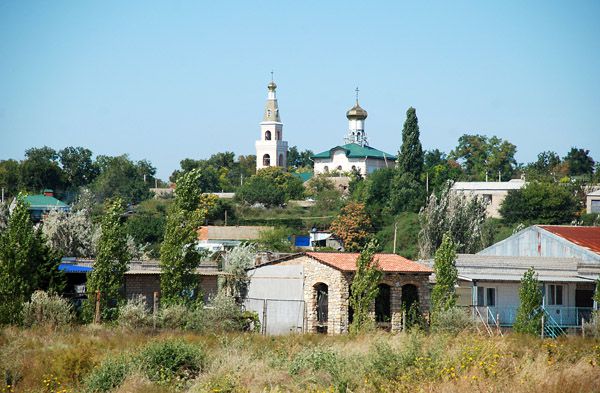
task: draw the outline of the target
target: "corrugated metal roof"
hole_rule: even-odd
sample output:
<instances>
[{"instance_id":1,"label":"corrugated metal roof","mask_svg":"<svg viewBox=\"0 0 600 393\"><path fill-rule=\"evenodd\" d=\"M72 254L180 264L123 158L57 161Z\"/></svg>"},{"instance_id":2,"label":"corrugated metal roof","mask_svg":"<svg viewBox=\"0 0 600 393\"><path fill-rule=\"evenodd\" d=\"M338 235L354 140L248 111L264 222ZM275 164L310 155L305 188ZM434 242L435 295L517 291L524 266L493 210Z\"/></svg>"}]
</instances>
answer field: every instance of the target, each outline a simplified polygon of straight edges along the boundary
<instances>
[{"instance_id":1,"label":"corrugated metal roof","mask_svg":"<svg viewBox=\"0 0 600 393\"><path fill-rule=\"evenodd\" d=\"M472 191L479 190L495 190L499 191L506 190L513 190L522 188L525 184L525 181L520 179L513 179L507 182L455 182L452 187L453 190L468 190Z\"/></svg>"},{"instance_id":2,"label":"corrugated metal roof","mask_svg":"<svg viewBox=\"0 0 600 393\"><path fill-rule=\"evenodd\" d=\"M600 227L572 226L544 225L539 225L539 227L558 236L598 254L600 254Z\"/></svg>"},{"instance_id":3,"label":"corrugated metal roof","mask_svg":"<svg viewBox=\"0 0 600 393\"><path fill-rule=\"evenodd\" d=\"M28 195L24 197L24 201L30 205L30 208L37 209L43 209L60 208L64 209L68 208L68 205L61 201L51 196L41 195Z\"/></svg>"}]
</instances>

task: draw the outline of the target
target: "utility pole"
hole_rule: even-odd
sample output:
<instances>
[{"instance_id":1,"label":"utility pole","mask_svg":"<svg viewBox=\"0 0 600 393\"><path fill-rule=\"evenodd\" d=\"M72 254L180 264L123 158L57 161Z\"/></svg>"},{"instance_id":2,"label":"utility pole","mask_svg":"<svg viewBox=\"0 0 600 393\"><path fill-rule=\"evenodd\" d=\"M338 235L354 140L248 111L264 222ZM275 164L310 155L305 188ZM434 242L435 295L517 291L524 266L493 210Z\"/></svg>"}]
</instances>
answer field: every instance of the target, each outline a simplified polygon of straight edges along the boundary
<instances>
[{"instance_id":1,"label":"utility pole","mask_svg":"<svg viewBox=\"0 0 600 393\"><path fill-rule=\"evenodd\" d=\"M498 174L498 182L501 182L501 172L499 169Z\"/></svg>"},{"instance_id":2,"label":"utility pole","mask_svg":"<svg viewBox=\"0 0 600 393\"><path fill-rule=\"evenodd\" d=\"M428 197L429 195L429 183L428 172L426 172L426 193Z\"/></svg>"},{"instance_id":3,"label":"utility pole","mask_svg":"<svg viewBox=\"0 0 600 393\"><path fill-rule=\"evenodd\" d=\"M396 254L397 235L397 222L395 222L394 225L394 231L393 248L393 253Z\"/></svg>"},{"instance_id":4,"label":"utility pole","mask_svg":"<svg viewBox=\"0 0 600 393\"><path fill-rule=\"evenodd\" d=\"M4 203L4 187L2 187L1 192L1 202Z\"/></svg>"}]
</instances>

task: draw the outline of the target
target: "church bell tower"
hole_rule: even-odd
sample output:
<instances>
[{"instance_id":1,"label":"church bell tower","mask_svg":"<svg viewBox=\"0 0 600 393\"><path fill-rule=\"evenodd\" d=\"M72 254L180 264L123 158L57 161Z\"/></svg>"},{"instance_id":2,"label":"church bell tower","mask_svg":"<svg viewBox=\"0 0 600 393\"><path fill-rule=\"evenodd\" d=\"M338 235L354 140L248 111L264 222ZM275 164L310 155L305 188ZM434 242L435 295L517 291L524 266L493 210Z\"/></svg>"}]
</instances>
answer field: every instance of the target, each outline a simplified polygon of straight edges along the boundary
<instances>
[{"instance_id":1,"label":"church bell tower","mask_svg":"<svg viewBox=\"0 0 600 393\"><path fill-rule=\"evenodd\" d=\"M287 166L287 156L288 146L287 141L284 141L282 132L283 124L281 121L276 96L276 90L277 86L273 80L267 85L268 95L263 120L260 124L260 130L261 134L260 139L256 141L255 145L256 151L256 170L272 166L286 168Z\"/></svg>"}]
</instances>

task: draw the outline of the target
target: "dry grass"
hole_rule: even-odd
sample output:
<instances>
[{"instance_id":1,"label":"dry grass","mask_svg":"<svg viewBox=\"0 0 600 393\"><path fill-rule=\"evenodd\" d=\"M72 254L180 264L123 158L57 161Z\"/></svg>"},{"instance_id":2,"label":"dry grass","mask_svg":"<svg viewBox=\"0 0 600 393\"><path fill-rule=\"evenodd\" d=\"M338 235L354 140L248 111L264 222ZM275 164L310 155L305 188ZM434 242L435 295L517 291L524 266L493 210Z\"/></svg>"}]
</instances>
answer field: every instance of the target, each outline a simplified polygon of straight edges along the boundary
<instances>
[{"instance_id":1,"label":"dry grass","mask_svg":"<svg viewBox=\"0 0 600 393\"><path fill-rule=\"evenodd\" d=\"M318 335L294 335L279 337L266 337L254 334L215 334L200 335L176 331L160 332L135 332L96 326L87 326L62 330L6 328L0 331L0 376L6 376L12 387L0 384L0 393L11 391L32 393L85 392L84 379L107 356L129 354L132 358L150 341L177 338L202 347L208 358L207 367L199 377L180 385L179 390L172 384L153 383L137 371L133 371L116 391L120 393L199 392L315 392L343 391L354 392L505 392L600 392L600 341L578 337L566 337L556 340L545 340L515 335L493 338L465 334L457 336L412 334L393 335L381 333L358 336L325 337Z\"/></svg>"}]
</instances>

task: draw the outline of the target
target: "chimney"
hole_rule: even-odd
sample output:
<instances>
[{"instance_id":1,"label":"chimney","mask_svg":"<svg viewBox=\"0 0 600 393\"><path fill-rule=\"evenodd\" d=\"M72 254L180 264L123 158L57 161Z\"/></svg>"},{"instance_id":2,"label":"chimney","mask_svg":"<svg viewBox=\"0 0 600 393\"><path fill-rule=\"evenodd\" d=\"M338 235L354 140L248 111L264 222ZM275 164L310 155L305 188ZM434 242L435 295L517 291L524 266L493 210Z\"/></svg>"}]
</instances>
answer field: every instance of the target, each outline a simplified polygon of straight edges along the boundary
<instances>
[{"instance_id":1,"label":"chimney","mask_svg":"<svg viewBox=\"0 0 600 393\"><path fill-rule=\"evenodd\" d=\"M51 189L44 189L43 191L43 195L46 196L53 197L53 190Z\"/></svg>"}]
</instances>

